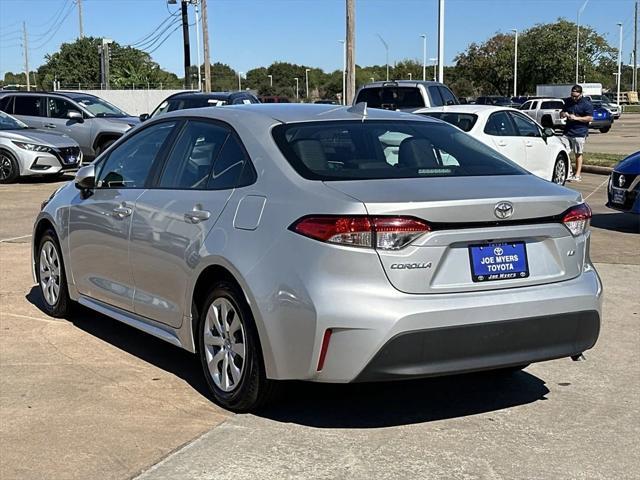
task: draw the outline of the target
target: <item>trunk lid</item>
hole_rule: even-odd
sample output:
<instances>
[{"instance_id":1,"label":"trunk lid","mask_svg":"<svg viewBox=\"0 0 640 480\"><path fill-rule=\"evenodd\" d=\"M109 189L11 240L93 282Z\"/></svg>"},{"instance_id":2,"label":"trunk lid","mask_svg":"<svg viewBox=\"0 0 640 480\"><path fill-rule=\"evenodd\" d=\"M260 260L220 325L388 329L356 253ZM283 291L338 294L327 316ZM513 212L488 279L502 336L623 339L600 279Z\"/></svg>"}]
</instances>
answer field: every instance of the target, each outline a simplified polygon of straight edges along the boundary
<instances>
[{"instance_id":1,"label":"trunk lid","mask_svg":"<svg viewBox=\"0 0 640 480\"><path fill-rule=\"evenodd\" d=\"M458 292L500 289L563 281L579 276L583 266L586 236L574 237L560 221L554 218L581 201L580 194L530 175L513 176L425 178L324 182L328 187L349 195L364 204L370 216L411 216L427 221L434 229L403 249L395 251L377 250L382 265L391 284L400 291L417 294ZM526 255L526 276L491 281L488 274L482 280L474 279L471 246L481 246L485 249L503 248L505 255L515 252ZM505 201L512 205L513 213L508 219L501 220L496 217L495 211L497 204ZM495 255L494 261L501 262L506 256ZM478 261L478 250L474 250L474 261ZM516 265L516 271L523 266L521 262ZM480 266L475 266L475 277Z\"/></svg>"}]
</instances>

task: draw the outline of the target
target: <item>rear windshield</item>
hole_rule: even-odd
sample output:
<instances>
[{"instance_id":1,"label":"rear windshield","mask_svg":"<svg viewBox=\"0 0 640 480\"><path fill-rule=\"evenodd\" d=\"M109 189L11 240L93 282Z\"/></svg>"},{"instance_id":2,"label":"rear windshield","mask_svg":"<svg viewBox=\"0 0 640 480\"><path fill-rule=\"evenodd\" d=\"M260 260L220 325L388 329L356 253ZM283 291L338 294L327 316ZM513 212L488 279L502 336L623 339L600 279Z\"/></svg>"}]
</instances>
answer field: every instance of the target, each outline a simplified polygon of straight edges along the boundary
<instances>
[{"instance_id":1,"label":"rear windshield","mask_svg":"<svg viewBox=\"0 0 640 480\"><path fill-rule=\"evenodd\" d=\"M305 178L315 180L347 180L465 176L519 175L527 172L484 144L446 123L417 121L335 121L286 124L276 126L273 131L274 138L283 154L295 170Z\"/></svg>"},{"instance_id":2,"label":"rear windshield","mask_svg":"<svg viewBox=\"0 0 640 480\"><path fill-rule=\"evenodd\" d=\"M466 132L470 131L476 123L478 117L474 114L462 113L455 113L435 112L422 114L434 118L437 118L455 126Z\"/></svg>"},{"instance_id":3,"label":"rear windshield","mask_svg":"<svg viewBox=\"0 0 640 480\"><path fill-rule=\"evenodd\" d=\"M391 110L426 107L420 91L417 87L407 87L385 86L379 87L363 88L359 93L355 103L366 102L368 107L373 108L379 108Z\"/></svg>"},{"instance_id":4,"label":"rear windshield","mask_svg":"<svg viewBox=\"0 0 640 480\"><path fill-rule=\"evenodd\" d=\"M541 109L563 109L564 107L564 102L560 101L546 101L541 103Z\"/></svg>"}]
</instances>

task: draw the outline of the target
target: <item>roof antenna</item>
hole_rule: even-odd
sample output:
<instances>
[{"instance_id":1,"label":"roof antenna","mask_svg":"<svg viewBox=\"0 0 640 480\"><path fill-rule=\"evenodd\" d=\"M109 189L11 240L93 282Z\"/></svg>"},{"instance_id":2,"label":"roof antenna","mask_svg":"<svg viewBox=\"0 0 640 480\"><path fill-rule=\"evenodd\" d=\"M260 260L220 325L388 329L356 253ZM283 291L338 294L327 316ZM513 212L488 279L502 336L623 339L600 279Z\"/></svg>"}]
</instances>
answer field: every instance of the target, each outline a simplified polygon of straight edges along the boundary
<instances>
[{"instance_id":1,"label":"roof antenna","mask_svg":"<svg viewBox=\"0 0 640 480\"><path fill-rule=\"evenodd\" d=\"M365 102L360 102L347 109L348 113L352 113L363 116L362 117L363 122L364 120L368 115L367 110L367 103Z\"/></svg>"}]
</instances>

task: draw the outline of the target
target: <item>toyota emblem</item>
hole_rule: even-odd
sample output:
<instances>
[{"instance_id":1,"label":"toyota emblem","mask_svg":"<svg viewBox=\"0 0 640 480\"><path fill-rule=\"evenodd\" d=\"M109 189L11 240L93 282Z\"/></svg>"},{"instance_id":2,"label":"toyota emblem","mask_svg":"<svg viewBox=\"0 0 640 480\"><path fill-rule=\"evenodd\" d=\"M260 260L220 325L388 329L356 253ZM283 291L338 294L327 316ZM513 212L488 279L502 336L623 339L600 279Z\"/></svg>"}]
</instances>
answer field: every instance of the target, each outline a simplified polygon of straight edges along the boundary
<instances>
[{"instance_id":1,"label":"toyota emblem","mask_svg":"<svg viewBox=\"0 0 640 480\"><path fill-rule=\"evenodd\" d=\"M626 180L624 175L620 175L618 178L618 184L621 188L625 186L625 184Z\"/></svg>"},{"instance_id":2,"label":"toyota emblem","mask_svg":"<svg viewBox=\"0 0 640 480\"><path fill-rule=\"evenodd\" d=\"M495 216L499 219L505 219L511 217L513 214L514 209L512 203L504 201L506 202L500 202L494 206L494 212Z\"/></svg>"},{"instance_id":3,"label":"toyota emblem","mask_svg":"<svg viewBox=\"0 0 640 480\"><path fill-rule=\"evenodd\" d=\"M498 247L494 248L494 255L498 256L502 256L504 252L502 248Z\"/></svg>"}]
</instances>

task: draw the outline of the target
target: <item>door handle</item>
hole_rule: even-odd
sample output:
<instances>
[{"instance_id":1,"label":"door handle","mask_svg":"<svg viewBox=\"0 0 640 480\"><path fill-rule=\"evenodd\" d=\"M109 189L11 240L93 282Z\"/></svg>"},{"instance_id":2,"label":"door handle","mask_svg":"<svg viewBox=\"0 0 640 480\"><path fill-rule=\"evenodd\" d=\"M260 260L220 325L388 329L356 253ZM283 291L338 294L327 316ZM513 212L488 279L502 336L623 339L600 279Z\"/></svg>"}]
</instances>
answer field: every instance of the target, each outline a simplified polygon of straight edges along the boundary
<instances>
[{"instance_id":1,"label":"door handle","mask_svg":"<svg viewBox=\"0 0 640 480\"><path fill-rule=\"evenodd\" d=\"M526 147L532 147L533 145L531 141L526 141L525 143Z\"/></svg>"},{"instance_id":2,"label":"door handle","mask_svg":"<svg viewBox=\"0 0 640 480\"><path fill-rule=\"evenodd\" d=\"M56 128L56 125L55 124L47 123L49 124L44 124L44 127L47 128Z\"/></svg>"},{"instance_id":3,"label":"door handle","mask_svg":"<svg viewBox=\"0 0 640 480\"><path fill-rule=\"evenodd\" d=\"M124 206L120 206L113 209L113 216L114 216L121 219L127 217L131 215L133 211L131 208Z\"/></svg>"},{"instance_id":4,"label":"door handle","mask_svg":"<svg viewBox=\"0 0 640 480\"><path fill-rule=\"evenodd\" d=\"M211 215L209 211L193 208L195 209L184 214L185 221L192 224L196 224L209 219Z\"/></svg>"},{"instance_id":5,"label":"door handle","mask_svg":"<svg viewBox=\"0 0 640 480\"><path fill-rule=\"evenodd\" d=\"M507 146L507 142L503 140L499 140L501 141L498 141L498 145L501 146Z\"/></svg>"}]
</instances>

